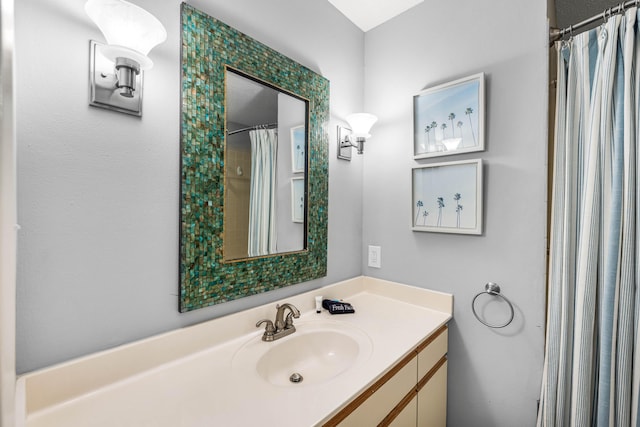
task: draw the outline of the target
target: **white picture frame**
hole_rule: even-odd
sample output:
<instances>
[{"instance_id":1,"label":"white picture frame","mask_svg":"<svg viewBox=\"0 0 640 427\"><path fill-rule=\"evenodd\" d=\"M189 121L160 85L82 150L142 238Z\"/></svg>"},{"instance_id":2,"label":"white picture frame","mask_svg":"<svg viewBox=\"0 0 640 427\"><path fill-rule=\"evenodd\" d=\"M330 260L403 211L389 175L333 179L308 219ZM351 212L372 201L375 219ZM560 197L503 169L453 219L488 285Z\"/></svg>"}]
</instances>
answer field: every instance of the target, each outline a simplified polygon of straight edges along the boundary
<instances>
[{"instance_id":1,"label":"white picture frame","mask_svg":"<svg viewBox=\"0 0 640 427\"><path fill-rule=\"evenodd\" d=\"M412 217L411 222L413 231L466 234L480 235L483 231L483 164L481 159L435 163L412 168Z\"/></svg>"},{"instance_id":2,"label":"white picture frame","mask_svg":"<svg viewBox=\"0 0 640 427\"><path fill-rule=\"evenodd\" d=\"M305 195L304 186L305 181L304 177L296 177L291 179L291 208L292 222L297 223L304 223L304 202L305 204L304 195Z\"/></svg>"},{"instance_id":3,"label":"white picture frame","mask_svg":"<svg viewBox=\"0 0 640 427\"><path fill-rule=\"evenodd\" d=\"M413 97L414 159L419 159L471 152L484 151L485 147L485 82L484 73L480 73L426 89Z\"/></svg>"},{"instance_id":4,"label":"white picture frame","mask_svg":"<svg viewBox=\"0 0 640 427\"><path fill-rule=\"evenodd\" d=\"M290 130L291 140L291 148L292 170L293 173L304 173L305 169L306 151L306 131L304 125L292 127Z\"/></svg>"}]
</instances>

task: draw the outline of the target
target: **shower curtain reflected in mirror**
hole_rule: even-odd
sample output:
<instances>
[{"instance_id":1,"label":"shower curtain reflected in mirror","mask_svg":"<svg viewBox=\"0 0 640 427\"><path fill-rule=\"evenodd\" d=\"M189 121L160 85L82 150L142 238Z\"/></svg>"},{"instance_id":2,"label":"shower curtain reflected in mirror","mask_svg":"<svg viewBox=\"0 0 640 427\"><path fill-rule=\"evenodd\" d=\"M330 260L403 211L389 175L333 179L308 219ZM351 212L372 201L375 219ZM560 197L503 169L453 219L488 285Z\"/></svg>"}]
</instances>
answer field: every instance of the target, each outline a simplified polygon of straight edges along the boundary
<instances>
[{"instance_id":1,"label":"shower curtain reflected in mirror","mask_svg":"<svg viewBox=\"0 0 640 427\"><path fill-rule=\"evenodd\" d=\"M276 253L276 187L277 153L278 142L276 129L257 129L249 132L251 143L251 173L250 196L248 252L249 257L266 255Z\"/></svg>"},{"instance_id":2,"label":"shower curtain reflected in mirror","mask_svg":"<svg viewBox=\"0 0 640 427\"><path fill-rule=\"evenodd\" d=\"M640 82L637 62L640 45L636 8L632 7L623 15L614 15L601 27L579 35L567 42L558 43L558 68L552 209L549 262L548 311L545 357L538 426L637 426L640 386L640 356L638 270L638 224L640 210L637 186Z\"/></svg>"}]
</instances>

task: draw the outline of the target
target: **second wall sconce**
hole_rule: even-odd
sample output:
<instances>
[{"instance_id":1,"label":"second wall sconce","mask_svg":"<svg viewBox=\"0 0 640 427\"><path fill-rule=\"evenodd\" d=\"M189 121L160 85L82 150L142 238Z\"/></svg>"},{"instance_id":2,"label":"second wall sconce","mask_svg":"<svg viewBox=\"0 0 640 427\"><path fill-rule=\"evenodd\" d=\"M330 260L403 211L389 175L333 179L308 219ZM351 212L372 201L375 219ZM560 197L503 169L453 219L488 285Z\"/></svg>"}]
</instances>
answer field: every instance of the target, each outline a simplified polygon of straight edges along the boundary
<instances>
[{"instance_id":1,"label":"second wall sconce","mask_svg":"<svg viewBox=\"0 0 640 427\"><path fill-rule=\"evenodd\" d=\"M351 129L338 125L338 153L337 158L351 161L351 155L352 147L356 147L358 154L363 154L364 150L364 143L370 136L370 129L377 120L376 115L365 113L355 113L347 116L346 119Z\"/></svg>"},{"instance_id":2,"label":"second wall sconce","mask_svg":"<svg viewBox=\"0 0 640 427\"><path fill-rule=\"evenodd\" d=\"M156 46L166 40L168 34L161 22L151 14L138 6L123 0L88 0L85 6L85 11L98 27L105 37L107 45L101 44L94 41L90 41L90 105L139 116L142 116L142 72L151 68L153 63L147 54Z\"/></svg>"}]
</instances>

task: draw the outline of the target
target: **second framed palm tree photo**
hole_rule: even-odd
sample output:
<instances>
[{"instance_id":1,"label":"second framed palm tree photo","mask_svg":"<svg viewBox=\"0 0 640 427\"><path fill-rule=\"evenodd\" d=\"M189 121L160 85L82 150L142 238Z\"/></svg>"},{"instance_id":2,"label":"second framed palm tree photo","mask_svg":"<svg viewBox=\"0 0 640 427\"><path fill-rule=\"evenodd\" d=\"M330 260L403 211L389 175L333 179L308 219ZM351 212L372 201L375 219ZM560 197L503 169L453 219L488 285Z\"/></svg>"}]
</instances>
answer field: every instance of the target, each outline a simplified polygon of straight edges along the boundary
<instances>
[{"instance_id":1,"label":"second framed palm tree photo","mask_svg":"<svg viewBox=\"0 0 640 427\"><path fill-rule=\"evenodd\" d=\"M461 161L436 163L423 166L413 167L412 172L412 230L417 231L482 235L483 189L482 159L473 159Z\"/></svg>"},{"instance_id":2,"label":"second framed palm tree photo","mask_svg":"<svg viewBox=\"0 0 640 427\"><path fill-rule=\"evenodd\" d=\"M485 85L484 72L429 88L414 96L413 101L414 151L414 158L418 159L484 150Z\"/></svg>"}]
</instances>

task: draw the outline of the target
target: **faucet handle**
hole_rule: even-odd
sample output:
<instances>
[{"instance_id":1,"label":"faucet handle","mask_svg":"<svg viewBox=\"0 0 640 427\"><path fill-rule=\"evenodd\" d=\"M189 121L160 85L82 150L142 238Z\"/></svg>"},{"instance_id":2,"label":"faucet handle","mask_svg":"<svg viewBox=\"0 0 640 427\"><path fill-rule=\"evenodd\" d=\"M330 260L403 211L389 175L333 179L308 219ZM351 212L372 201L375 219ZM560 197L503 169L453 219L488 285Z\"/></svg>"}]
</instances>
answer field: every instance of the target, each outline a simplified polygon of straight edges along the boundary
<instances>
[{"instance_id":1,"label":"faucet handle","mask_svg":"<svg viewBox=\"0 0 640 427\"><path fill-rule=\"evenodd\" d=\"M260 327L261 324L266 323L267 323L265 330L267 332L275 332L275 328L273 323L271 320L267 319L262 319L256 323L256 327Z\"/></svg>"},{"instance_id":2,"label":"faucet handle","mask_svg":"<svg viewBox=\"0 0 640 427\"><path fill-rule=\"evenodd\" d=\"M262 337L263 342L264 341L273 341L276 330L276 329L272 321L267 319L262 319L264 320L261 320L256 323L256 327L260 327L261 324L266 323L265 331Z\"/></svg>"},{"instance_id":3,"label":"faucet handle","mask_svg":"<svg viewBox=\"0 0 640 427\"><path fill-rule=\"evenodd\" d=\"M289 329L294 327L293 324L293 318L294 316L292 312L288 313L285 320L285 329Z\"/></svg>"},{"instance_id":4,"label":"faucet handle","mask_svg":"<svg viewBox=\"0 0 640 427\"><path fill-rule=\"evenodd\" d=\"M295 318L299 318L300 316L300 312L298 308L291 304L289 304L291 312L289 313Z\"/></svg>"}]
</instances>

